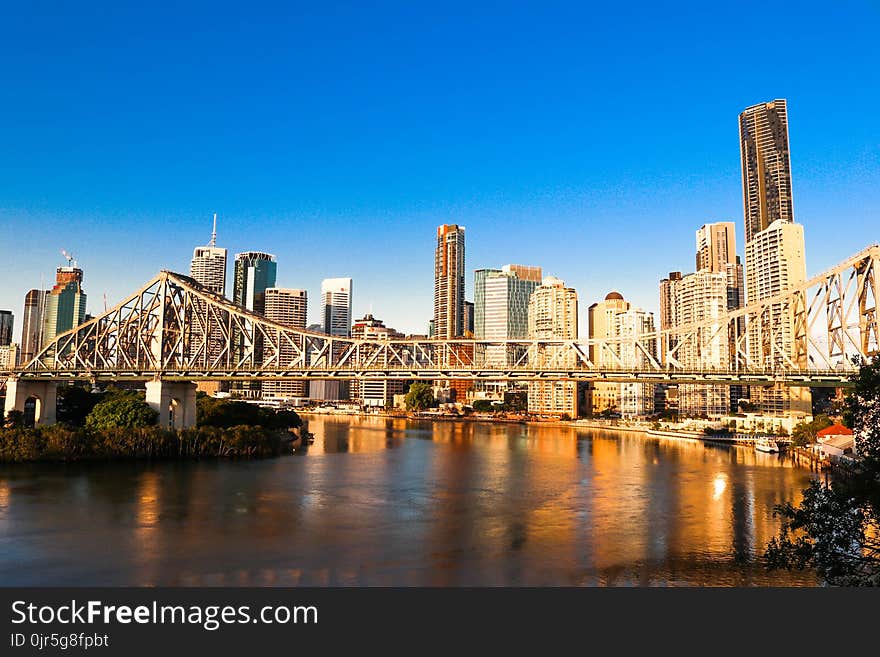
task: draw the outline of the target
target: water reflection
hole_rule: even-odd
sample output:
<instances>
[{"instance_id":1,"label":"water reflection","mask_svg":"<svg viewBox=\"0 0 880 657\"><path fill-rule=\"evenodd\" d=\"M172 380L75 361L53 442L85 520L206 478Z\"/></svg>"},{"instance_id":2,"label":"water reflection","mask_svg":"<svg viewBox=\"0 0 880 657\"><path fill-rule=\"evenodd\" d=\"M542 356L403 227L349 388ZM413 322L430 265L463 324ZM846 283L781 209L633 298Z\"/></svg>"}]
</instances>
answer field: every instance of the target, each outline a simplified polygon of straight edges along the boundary
<instances>
[{"instance_id":1,"label":"water reflection","mask_svg":"<svg viewBox=\"0 0 880 657\"><path fill-rule=\"evenodd\" d=\"M742 448L572 428L315 416L308 420L316 441L296 456L261 462L214 462L69 466L4 466L0 473L0 582L5 585L675 585L783 585L816 583L810 574L766 573L757 559L778 528L772 506L797 497L810 475L779 456Z\"/></svg>"}]
</instances>

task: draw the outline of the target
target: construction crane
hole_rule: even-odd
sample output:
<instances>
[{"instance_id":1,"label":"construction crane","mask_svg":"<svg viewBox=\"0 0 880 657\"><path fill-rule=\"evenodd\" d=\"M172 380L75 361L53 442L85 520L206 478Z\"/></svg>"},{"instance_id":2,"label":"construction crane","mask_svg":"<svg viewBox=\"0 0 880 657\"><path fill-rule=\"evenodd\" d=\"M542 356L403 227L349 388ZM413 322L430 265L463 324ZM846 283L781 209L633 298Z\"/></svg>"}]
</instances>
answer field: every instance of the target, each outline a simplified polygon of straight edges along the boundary
<instances>
[{"instance_id":1,"label":"construction crane","mask_svg":"<svg viewBox=\"0 0 880 657\"><path fill-rule=\"evenodd\" d=\"M74 255L69 253L64 249L61 250L62 255L66 258L68 263L68 267L73 266L75 266L75 262Z\"/></svg>"}]
</instances>

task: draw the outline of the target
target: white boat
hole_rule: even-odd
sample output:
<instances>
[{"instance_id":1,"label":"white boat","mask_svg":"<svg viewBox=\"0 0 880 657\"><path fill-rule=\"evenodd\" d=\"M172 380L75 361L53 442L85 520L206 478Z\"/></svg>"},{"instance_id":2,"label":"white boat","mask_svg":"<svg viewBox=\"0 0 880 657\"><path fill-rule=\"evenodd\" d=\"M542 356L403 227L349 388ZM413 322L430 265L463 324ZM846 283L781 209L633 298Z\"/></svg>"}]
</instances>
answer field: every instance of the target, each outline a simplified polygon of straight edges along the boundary
<instances>
[{"instance_id":1,"label":"white boat","mask_svg":"<svg viewBox=\"0 0 880 657\"><path fill-rule=\"evenodd\" d=\"M775 441L771 440L767 438L757 438L755 441L755 450L763 452L774 453L780 451Z\"/></svg>"}]
</instances>

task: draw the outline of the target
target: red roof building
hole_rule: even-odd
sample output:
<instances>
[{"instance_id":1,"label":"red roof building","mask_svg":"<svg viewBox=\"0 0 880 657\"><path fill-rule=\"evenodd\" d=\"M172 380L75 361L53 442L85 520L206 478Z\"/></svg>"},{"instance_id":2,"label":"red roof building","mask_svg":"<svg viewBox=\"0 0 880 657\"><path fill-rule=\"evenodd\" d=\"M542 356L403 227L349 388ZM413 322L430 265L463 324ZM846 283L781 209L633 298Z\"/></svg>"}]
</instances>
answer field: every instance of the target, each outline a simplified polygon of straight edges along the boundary
<instances>
[{"instance_id":1,"label":"red roof building","mask_svg":"<svg viewBox=\"0 0 880 657\"><path fill-rule=\"evenodd\" d=\"M822 430L817 433L817 437L821 439L826 438L842 436L853 436L853 431L839 423L833 425Z\"/></svg>"},{"instance_id":2,"label":"red roof building","mask_svg":"<svg viewBox=\"0 0 880 657\"><path fill-rule=\"evenodd\" d=\"M853 432L848 428L838 423L824 429L817 433L818 445L818 450L826 457L835 456L839 457L848 454L853 454L855 451L855 444Z\"/></svg>"}]
</instances>

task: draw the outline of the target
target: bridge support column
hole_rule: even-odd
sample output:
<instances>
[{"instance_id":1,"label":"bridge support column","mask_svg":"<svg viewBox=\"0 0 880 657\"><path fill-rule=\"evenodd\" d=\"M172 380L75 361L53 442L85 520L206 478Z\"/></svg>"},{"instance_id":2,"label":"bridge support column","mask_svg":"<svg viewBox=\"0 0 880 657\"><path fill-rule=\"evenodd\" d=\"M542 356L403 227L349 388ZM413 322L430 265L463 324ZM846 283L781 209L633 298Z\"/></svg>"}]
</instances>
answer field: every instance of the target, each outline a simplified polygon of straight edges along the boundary
<instances>
[{"instance_id":1,"label":"bridge support column","mask_svg":"<svg viewBox=\"0 0 880 657\"><path fill-rule=\"evenodd\" d=\"M4 411L4 416L11 411L25 411L25 405L28 399L33 399L35 403L34 416L34 424L54 424L56 420L57 382L23 380L11 376L7 381Z\"/></svg>"},{"instance_id":2,"label":"bridge support column","mask_svg":"<svg viewBox=\"0 0 880 657\"><path fill-rule=\"evenodd\" d=\"M159 413L158 425L165 428L185 429L196 425L196 384L189 382L171 382L158 379L146 383L146 403Z\"/></svg>"}]
</instances>

